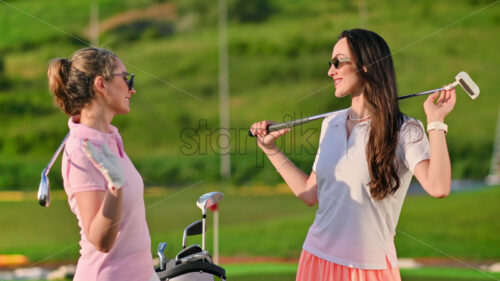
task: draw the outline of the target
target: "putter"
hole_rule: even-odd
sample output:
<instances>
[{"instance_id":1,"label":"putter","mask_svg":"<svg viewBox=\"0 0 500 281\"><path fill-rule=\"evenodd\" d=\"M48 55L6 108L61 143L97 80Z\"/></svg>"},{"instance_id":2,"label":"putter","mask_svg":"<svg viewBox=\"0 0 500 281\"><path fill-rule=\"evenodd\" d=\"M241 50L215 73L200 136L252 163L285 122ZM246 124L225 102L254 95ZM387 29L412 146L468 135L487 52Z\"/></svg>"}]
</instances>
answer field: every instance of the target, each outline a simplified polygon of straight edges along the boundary
<instances>
[{"instance_id":1,"label":"putter","mask_svg":"<svg viewBox=\"0 0 500 281\"><path fill-rule=\"evenodd\" d=\"M416 96L426 95L440 90L449 90L456 87L459 84L469 96L473 100L477 98L480 94L480 90L477 85L466 72L462 71L462 72L458 73L455 78L456 80L452 83L444 87L432 90L422 92L408 95L397 98L400 99L404 99Z\"/></svg>"},{"instance_id":2,"label":"putter","mask_svg":"<svg viewBox=\"0 0 500 281\"><path fill-rule=\"evenodd\" d=\"M48 175L55 161L58 157L62 150L65 144L70 133L68 132L63 140L50 160L48 164L43 170L41 174L41 180L39 185L38 194L37 196L39 204L44 207L48 207L50 204L50 191L49 180Z\"/></svg>"},{"instance_id":3,"label":"putter","mask_svg":"<svg viewBox=\"0 0 500 281\"><path fill-rule=\"evenodd\" d=\"M164 254L165 249L167 245L167 243L165 242L161 242L160 244L159 242L157 254L160 260L160 270L165 270L165 263L166 265Z\"/></svg>"},{"instance_id":4,"label":"putter","mask_svg":"<svg viewBox=\"0 0 500 281\"><path fill-rule=\"evenodd\" d=\"M203 195L199 197L196 203L196 204L202 211L202 250L205 251L205 246L206 224L206 209L216 204L223 198L224 194L220 192L212 192L204 194Z\"/></svg>"},{"instance_id":5,"label":"putter","mask_svg":"<svg viewBox=\"0 0 500 281\"><path fill-rule=\"evenodd\" d=\"M203 233L202 228L203 224L202 220L197 220L185 228L183 235L182 249L184 249L186 248L187 236L198 235Z\"/></svg>"},{"instance_id":6,"label":"putter","mask_svg":"<svg viewBox=\"0 0 500 281\"><path fill-rule=\"evenodd\" d=\"M417 93L412 94L400 97L397 98L400 100L405 99L417 96L426 95L441 90L449 90L459 85L461 86L471 99L475 99L479 96L480 90L477 85L466 72L462 71L456 75L454 82L444 87L440 88ZM281 123L273 124L267 126L267 132L271 132L276 131L287 128L291 128L303 124L316 120L325 118L333 113L338 111L334 111L313 116ZM249 136L254 137L256 136L249 129L248 132Z\"/></svg>"}]
</instances>

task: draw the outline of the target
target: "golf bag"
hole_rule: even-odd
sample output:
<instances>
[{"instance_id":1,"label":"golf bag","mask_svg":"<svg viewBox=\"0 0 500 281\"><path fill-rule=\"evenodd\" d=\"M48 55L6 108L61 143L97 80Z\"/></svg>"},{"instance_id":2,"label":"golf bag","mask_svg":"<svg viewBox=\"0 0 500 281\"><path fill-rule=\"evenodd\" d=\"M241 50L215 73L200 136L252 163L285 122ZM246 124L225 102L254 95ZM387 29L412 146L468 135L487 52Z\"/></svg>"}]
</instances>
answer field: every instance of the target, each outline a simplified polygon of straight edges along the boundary
<instances>
[{"instance_id":1,"label":"golf bag","mask_svg":"<svg viewBox=\"0 0 500 281\"><path fill-rule=\"evenodd\" d=\"M212 263L211 256L201 257L205 255L201 251L197 253L201 256L197 257L192 256L184 262L177 258L169 260L166 265L166 269L162 271L157 269L157 274L161 281L215 281L214 276L218 277L222 280L226 280L226 274L223 268ZM199 248L195 250L202 250L198 245L191 245Z\"/></svg>"},{"instance_id":2,"label":"golf bag","mask_svg":"<svg viewBox=\"0 0 500 281\"><path fill-rule=\"evenodd\" d=\"M195 221L184 229L182 246L182 250L173 259L166 260L163 253L167 244L163 242L159 244L158 251L158 255L160 259L160 266L154 269L161 281L203 281L226 280L226 273L223 268L213 263L212 256L205 249L205 241L206 209L215 204L222 199L223 194L219 192L213 192L202 195L197 202L197 206L202 210L203 220ZM203 246L196 244L186 247L187 236L198 235L203 234ZM217 277L221 279L213 279Z\"/></svg>"}]
</instances>

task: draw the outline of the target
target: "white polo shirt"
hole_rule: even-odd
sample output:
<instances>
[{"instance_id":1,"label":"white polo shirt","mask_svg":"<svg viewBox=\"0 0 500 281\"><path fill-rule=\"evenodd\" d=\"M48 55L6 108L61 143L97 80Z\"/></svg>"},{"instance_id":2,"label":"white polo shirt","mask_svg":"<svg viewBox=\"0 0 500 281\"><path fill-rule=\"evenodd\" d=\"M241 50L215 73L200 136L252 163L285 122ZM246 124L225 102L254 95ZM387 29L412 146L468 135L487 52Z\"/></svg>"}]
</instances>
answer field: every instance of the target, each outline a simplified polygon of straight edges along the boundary
<instances>
[{"instance_id":1,"label":"white polo shirt","mask_svg":"<svg viewBox=\"0 0 500 281\"><path fill-rule=\"evenodd\" d=\"M348 108L334 113L323 121L319 147L313 167L317 177L318 208L315 219L308 232L303 248L312 254L328 261L345 266L363 269L386 269L386 256L392 267L397 266L397 259L393 238L403 202L409 186L415 166L421 161L429 158L429 142L421 122L405 116L405 121L401 128L399 135L399 141L396 151L398 163L398 173L400 180L400 187L396 192L379 201L372 198L368 184L371 181L366 158L366 145L369 135L370 121L359 123L354 128L347 139L346 123Z\"/></svg>"}]
</instances>

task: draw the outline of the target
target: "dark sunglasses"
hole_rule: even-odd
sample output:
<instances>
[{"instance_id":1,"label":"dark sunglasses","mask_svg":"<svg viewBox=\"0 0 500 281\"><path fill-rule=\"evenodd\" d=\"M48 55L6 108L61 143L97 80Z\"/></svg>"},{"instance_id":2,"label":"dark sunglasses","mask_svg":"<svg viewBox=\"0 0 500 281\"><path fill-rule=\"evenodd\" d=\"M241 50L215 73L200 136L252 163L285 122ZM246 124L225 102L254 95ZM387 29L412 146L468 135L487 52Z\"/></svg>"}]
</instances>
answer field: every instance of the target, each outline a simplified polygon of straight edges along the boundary
<instances>
[{"instance_id":1,"label":"dark sunglasses","mask_svg":"<svg viewBox=\"0 0 500 281\"><path fill-rule=\"evenodd\" d=\"M352 61L350 60L352 59L345 57L347 58L337 58L337 57L332 60L329 61L329 68L333 67L331 66L333 65L335 69L338 69L340 65L346 62Z\"/></svg>"},{"instance_id":2,"label":"dark sunglasses","mask_svg":"<svg viewBox=\"0 0 500 281\"><path fill-rule=\"evenodd\" d=\"M135 76L136 75L125 72L123 73L115 74L111 74L111 76L122 76L127 84L130 92L133 88L134 84L134 78Z\"/></svg>"}]
</instances>

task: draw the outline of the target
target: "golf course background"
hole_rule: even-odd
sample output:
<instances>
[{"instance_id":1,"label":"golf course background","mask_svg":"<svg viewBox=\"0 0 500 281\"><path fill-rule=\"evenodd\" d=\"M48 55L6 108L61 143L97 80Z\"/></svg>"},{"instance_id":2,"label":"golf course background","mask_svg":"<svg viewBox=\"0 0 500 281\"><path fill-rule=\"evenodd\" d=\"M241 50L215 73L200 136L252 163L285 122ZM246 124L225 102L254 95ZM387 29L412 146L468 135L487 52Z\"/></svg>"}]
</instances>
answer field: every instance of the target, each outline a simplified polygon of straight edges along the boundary
<instances>
[{"instance_id":1,"label":"golf course background","mask_svg":"<svg viewBox=\"0 0 500 281\"><path fill-rule=\"evenodd\" d=\"M228 24L231 148L231 177L223 180L219 175L218 136L219 132L217 1L182 0L121 0L99 0L99 45L115 52L136 77L130 115L116 116L113 122L120 130L128 154L145 180L147 217L152 239L152 254L161 240L168 242L166 253L169 258L180 250L183 228L202 216L194 201L205 192L219 190L226 194L220 206L220 255L227 257L260 257L297 258L316 209L307 207L286 190L277 174L247 134L249 125L262 119L284 121L348 107L349 99L335 99L332 80L326 75L327 63L337 36L342 30L358 27L374 30L386 39L393 53L400 95L437 88L453 81L458 72L467 71L481 89L481 96L473 102L461 89L457 89L458 101L455 109L446 120L450 130L447 136L455 180L484 179L489 173L500 100L497 87L500 59L498 55L500 20L500 4L493 0L352 1L302 0L229 0ZM42 208L35 201L41 172L67 132L67 117L53 105L47 86L46 69L51 58L70 57L73 52L88 45L90 1L78 0L68 1L0 0L0 168L0 191L0 202L0 254L24 254L33 264L74 263L78 256L79 229L63 193L58 159L50 174L52 201L50 208ZM455 258L471 264L500 260L499 185L458 192L439 200L426 195L409 195L404 204L396 236L398 256L404 258ZM279 144L296 164L306 172L310 171L317 147L320 121L294 128ZM453 269L447 279L443 268L401 272L405 281L422 280L488 280L493 279L464 265L465 269ZM227 265L228 274L235 273L235 280L293 280L294 265L272 266L282 272L268 272L257 266L258 276L243 266ZM417 97L399 103L404 112L425 122L422 104L426 97ZM212 217L209 213L208 247L212 247ZM195 236L187 242L201 243Z\"/></svg>"},{"instance_id":2,"label":"golf course background","mask_svg":"<svg viewBox=\"0 0 500 281\"><path fill-rule=\"evenodd\" d=\"M450 128L447 136L453 165L453 179L483 179L489 172L500 99L495 87L500 59L498 55L500 16L498 1L471 0L467 1L358 1L257 0L253 1L229 0L228 31L231 146L231 176L228 181L236 185L254 183L275 184L280 182L280 178L256 149L255 140L247 136L247 128L254 122L262 119L281 121L341 109L348 105L349 99L335 99L333 83L327 75L327 63L337 36L342 30L361 26L376 31L386 39L393 52L400 95L436 88L453 81L458 72L466 70L481 88L481 96L474 102L459 88L456 108L446 121ZM220 180L218 146L219 126L217 5L213 1L103 0L99 2L100 35L99 45L112 50L124 61L129 71L136 74L136 94L131 100L131 114L115 117L113 123L119 127L128 153L149 185L179 186L201 180L215 182ZM53 105L47 86L46 71L49 60L56 57L70 57L73 52L88 45L88 33L90 6L89 1L71 1L1 0L0 5L0 114L2 133L0 137L0 189L36 190L41 171L67 132L67 117ZM296 129L280 144L300 168L309 171L316 152L320 123L314 122ZM422 105L425 96L400 102L404 112L425 121ZM55 165L50 176L53 189L61 188L59 165ZM150 16L151 10L165 11L161 16Z\"/></svg>"}]
</instances>

